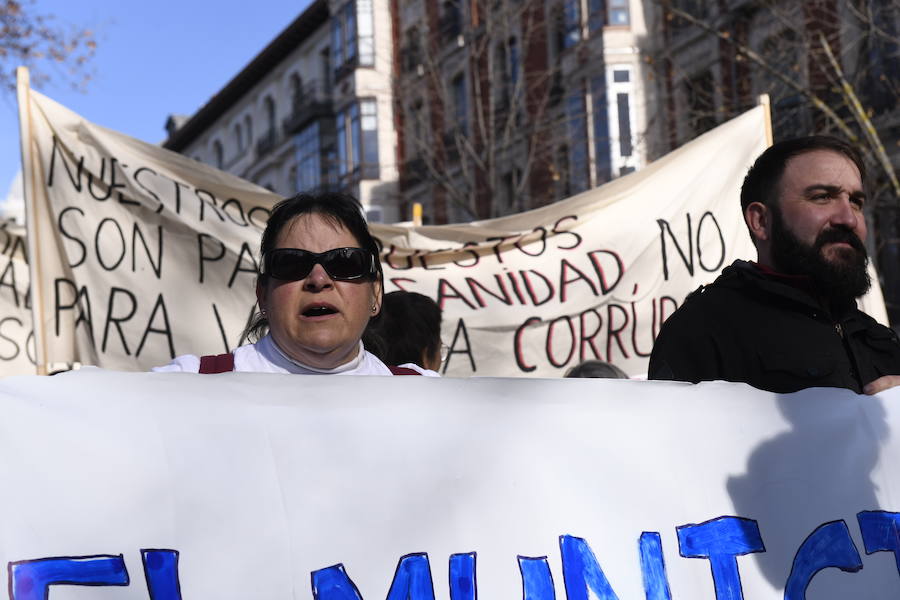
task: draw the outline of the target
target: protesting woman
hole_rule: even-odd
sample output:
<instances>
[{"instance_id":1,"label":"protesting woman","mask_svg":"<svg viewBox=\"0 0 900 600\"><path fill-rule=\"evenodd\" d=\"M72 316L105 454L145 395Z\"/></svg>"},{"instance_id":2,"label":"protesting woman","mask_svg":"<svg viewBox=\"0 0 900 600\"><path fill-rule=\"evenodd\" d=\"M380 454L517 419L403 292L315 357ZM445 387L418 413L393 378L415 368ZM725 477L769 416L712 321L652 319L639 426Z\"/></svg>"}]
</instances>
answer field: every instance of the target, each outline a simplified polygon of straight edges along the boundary
<instances>
[{"instance_id":1,"label":"protesting woman","mask_svg":"<svg viewBox=\"0 0 900 600\"><path fill-rule=\"evenodd\" d=\"M369 321L379 314L383 298L383 278L377 243L369 231L356 200L344 194L327 193L318 195L302 194L280 202L273 210L261 240L261 265L255 292L261 310L250 327L251 340L262 335L257 342L239 347L231 353L210 357L180 356L168 365L153 370L162 372L179 371L209 373L240 371L310 374L374 375L409 374L438 375L413 363L391 369L363 347L361 337Z\"/></svg>"}]
</instances>

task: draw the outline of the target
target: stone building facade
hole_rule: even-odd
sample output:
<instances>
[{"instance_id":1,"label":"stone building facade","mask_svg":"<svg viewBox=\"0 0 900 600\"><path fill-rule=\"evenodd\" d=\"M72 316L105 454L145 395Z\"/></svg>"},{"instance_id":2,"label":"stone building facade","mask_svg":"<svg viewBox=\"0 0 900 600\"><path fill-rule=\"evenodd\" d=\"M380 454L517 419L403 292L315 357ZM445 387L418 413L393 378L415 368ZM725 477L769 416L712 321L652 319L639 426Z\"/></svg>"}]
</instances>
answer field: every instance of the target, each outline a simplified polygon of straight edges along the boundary
<instances>
[{"instance_id":1,"label":"stone building facade","mask_svg":"<svg viewBox=\"0 0 900 600\"><path fill-rule=\"evenodd\" d=\"M359 197L372 221L394 220L398 217L395 190L398 176L393 154L396 143L391 85L393 47L392 25L386 0L316 0L194 115L186 117L171 116L165 125L169 135L163 146L253 181L285 197L301 191L340 189Z\"/></svg>"},{"instance_id":2,"label":"stone building facade","mask_svg":"<svg viewBox=\"0 0 900 600\"><path fill-rule=\"evenodd\" d=\"M870 254L876 258L889 314L893 323L900 323L900 206L896 184L892 184L884 164L889 163L896 176L900 168L900 7L894 0L789 0L775 3L762 0L733 0L714 2L699 0L664 0L647 3L648 41L645 48L648 64L652 65L654 106L647 130L649 156L654 159L757 104L760 93L771 96L774 141L818 132L855 140L867 158L870 188L867 209Z\"/></svg>"},{"instance_id":3,"label":"stone building facade","mask_svg":"<svg viewBox=\"0 0 900 600\"><path fill-rule=\"evenodd\" d=\"M359 198L372 221L394 222L410 219L412 202L425 204L426 222L454 222L513 213L552 202L595 186L645 165L646 78L639 48L645 32L642 3L638 0L315 0L240 72L191 117L169 116L164 146L257 183L285 196L304 190L340 189ZM494 148L484 133L483 107L489 105L507 126L501 143ZM479 154L466 154L465 147L490 147L491 169L478 171ZM453 201L447 189L473 188L468 207ZM501 37L485 30L488 22L510 17ZM529 34L523 34L523 19L529 19Z\"/></svg>"},{"instance_id":4,"label":"stone building facade","mask_svg":"<svg viewBox=\"0 0 900 600\"><path fill-rule=\"evenodd\" d=\"M426 215L438 222L454 222L505 215L541 206L577 194L646 164L642 134L646 121L645 74L639 48L645 32L641 2L626 0L499 0L471 0L465 3L406 0L397 3L398 69L395 84L400 128L401 202L424 202Z\"/></svg>"}]
</instances>

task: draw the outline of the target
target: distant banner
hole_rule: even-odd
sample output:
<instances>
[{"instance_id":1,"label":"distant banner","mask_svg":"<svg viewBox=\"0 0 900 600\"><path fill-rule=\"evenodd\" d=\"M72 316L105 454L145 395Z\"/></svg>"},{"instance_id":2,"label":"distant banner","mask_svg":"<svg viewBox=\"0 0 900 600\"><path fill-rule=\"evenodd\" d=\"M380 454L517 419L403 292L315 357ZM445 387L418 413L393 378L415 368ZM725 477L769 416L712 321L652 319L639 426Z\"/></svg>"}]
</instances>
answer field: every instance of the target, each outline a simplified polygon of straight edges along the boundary
<instances>
[{"instance_id":1,"label":"distant banner","mask_svg":"<svg viewBox=\"0 0 900 600\"><path fill-rule=\"evenodd\" d=\"M0 221L0 376L18 374L32 374L36 372L35 363L33 330L32 325L29 271L24 229L11 221Z\"/></svg>"},{"instance_id":2,"label":"distant banner","mask_svg":"<svg viewBox=\"0 0 900 600\"><path fill-rule=\"evenodd\" d=\"M691 291L713 279L733 259L756 257L739 208L739 188L747 169L766 146L763 107L758 107L702 136L635 173L562 202L517 215L469 224L417 227L373 225L372 230L384 244L385 287L419 292L435 299L443 310L443 339L451 348L443 373L460 376L557 376L587 358L612 362L633 375L645 373L653 342L661 325ZM125 370L145 370L183 353L216 354L235 348L254 309L259 237L277 196L251 183L182 156L95 125L21 84L19 94L29 246L35 278L31 292L36 317L34 353L39 364L80 363ZM3 370L4 335L19 324L10 319L0 324L0 369L4 375L18 370ZM879 289L864 307L877 317L885 315Z\"/></svg>"},{"instance_id":3,"label":"distant banner","mask_svg":"<svg viewBox=\"0 0 900 600\"><path fill-rule=\"evenodd\" d=\"M0 564L6 568L10 600L139 599L457 600L494 599L557 600L885 600L900 597L900 435L900 389L870 398L842 390L813 389L783 397L728 382L691 385L640 381L393 377L345 377L239 374L218 375L115 373L87 369L54 377L18 377L0 381L0 465L4 486Z\"/></svg>"},{"instance_id":4,"label":"distant banner","mask_svg":"<svg viewBox=\"0 0 900 600\"><path fill-rule=\"evenodd\" d=\"M36 317L36 350L39 363L83 363L118 369L139 370L166 363L178 353L217 354L235 347L254 308L259 239L276 196L261 187L183 156L94 125L42 95L20 84L19 99L29 251L33 264L32 298Z\"/></svg>"},{"instance_id":5,"label":"distant banner","mask_svg":"<svg viewBox=\"0 0 900 600\"><path fill-rule=\"evenodd\" d=\"M403 289L432 296L444 310L444 342L451 346L447 374L523 375L556 376L587 358L613 362L633 375L646 373L649 354L660 325L696 287L710 281L736 258L755 259L755 252L742 217L738 194L747 169L766 147L764 108L760 106L683 146L640 171L556 204L518 215L459 226L408 228L393 227L376 228L388 249L384 258L388 289Z\"/></svg>"}]
</instances>

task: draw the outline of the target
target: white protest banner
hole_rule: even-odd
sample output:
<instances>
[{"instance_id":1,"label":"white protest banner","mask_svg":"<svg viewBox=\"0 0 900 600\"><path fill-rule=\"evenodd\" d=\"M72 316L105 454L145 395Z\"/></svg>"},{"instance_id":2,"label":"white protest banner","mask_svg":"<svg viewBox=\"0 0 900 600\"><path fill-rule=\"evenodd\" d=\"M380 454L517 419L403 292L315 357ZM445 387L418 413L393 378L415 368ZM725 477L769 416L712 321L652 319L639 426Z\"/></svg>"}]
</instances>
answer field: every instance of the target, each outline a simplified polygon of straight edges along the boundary
<instances>
[{"instance_id":1,"label":"white protest banner","mask_svg":"<svg viewBox=\"0 0 900 600\"><path fill-rule=\"evenodd\" d=\"M119 369L144 369L167 362L178 353L218 354L236 346L255 304L254 287L259 239L276 196L261 187L172 152L94 125L28 87L27 71L20 70L18 91L29 253L31 257L37 364L78 362Z\"/></svg>"},{"instance_id":2,"label":"white protest banner","mask_svg":"<svg viewBox=\"0 0 900 600\"><path fill-rule=\"evenodd\" d=\"M409 289L434 297L444 310L445 337L452 346L447 373L458 375L556 375L585 358L609 359L632 373L643 373L658 327L689 291L712 279L732 258L753 256L737 203L737 193L746 168L765 146L765 116L761 106L722 126L636 173L552 206L509 217L465 225L415 228L372 226L384 244L386 289ZM253 290L259 235L275 196L259 187L181 156L94 125L21 83L19 95L30 250L33 262L38 363L78 362L119 369L145 369L183 353L219 353L235 347L254 306Z\"/></svg>"},{"instance_id":3,"label":"white protest banner","mask_svg":"<svg viewBox=\"0 0 900 600\"><path fill-rule=\"evenodd\" d=\"M24 229L13 221L3 219L0 223L0 376L31 374L35 374L34 340L32 326L29 274Z\"/></svg>"},{"instance_id":4,"label":"white protest banner","mask_svg":"<svg viewBox=\"0 0 900 600\"><path fill-rule=\"evenodd\" d=\"M687 384L610 380L379 378L119 373L85 370L49 378L21 377L0 381L0 470L4 484L0 562L7 567L11 600L88 598L81 585L120 586L113 589L92 588L89 597L168 600L198 598L289 598L311 600L471 600L482 598L541 600L710 600L893 599L900 595L898 564L900 513L900 389L870 398L842 390L814 389L782 397L730 383Z\"/></svg>"},{"instance_id":5,"label":"white protest banner","mask_svg":"<svg viewBox=\"0 0 900 600\"><path fill-rule=\"evenodd\" d=\"M617 364L633 375L646 372L648 357L660 325L693 289L712 280L732 259L756 257L739 208L739 189L747 168L766 146L765 110L760 106L704 135L637 172L567 200L526 213L469 224L417 227L371 226L384 245L385 290L406 289L433 297L444 310L444 339L452 348L443 371L449 375L555 376L585 359L599 358ZM19 86L24 182L32 263L37 364L81 362L116 369L142 370L165 363L178 353L215 354L234 348L253 310L259 238L276 195L251 183L179 155L97 126L32 90L24 79ZM880 295L865 308L885 318Z\"/></svg>"},{"instance_id":6,"label":"white protest banner","mask_svg":"<svg viewBox=\"0 0 900 600\"><path fill-rule=\"evenodd\" d=\"M740 211L739 190L747 169L766 147L766 111L760 106L720 126L635 173L553 205L517 215L466 225L410 228L381 226L376 230L388 249L384 258L387 291L402 289L432 296L444 310L444 339L451 347L446 373L456 375L518 375L557 376L587 358L613 362L631 374L646 373L648 357L659 327L691 291L715 278L722 268L737 258L755 259L755 253Z\"/></svg>"}]
</instances>

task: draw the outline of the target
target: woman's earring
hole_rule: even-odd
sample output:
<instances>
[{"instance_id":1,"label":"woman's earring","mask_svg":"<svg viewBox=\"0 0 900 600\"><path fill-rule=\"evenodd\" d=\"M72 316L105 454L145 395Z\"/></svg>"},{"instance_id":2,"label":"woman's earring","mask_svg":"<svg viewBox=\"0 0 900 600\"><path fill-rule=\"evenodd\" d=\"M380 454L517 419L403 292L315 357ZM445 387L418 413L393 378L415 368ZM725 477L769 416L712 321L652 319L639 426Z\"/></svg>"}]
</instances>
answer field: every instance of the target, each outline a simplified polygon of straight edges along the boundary
<instances>
[{"instance_id":1,"label":"woman's earring","mask_svg":"<svg viewBox=\"0 0 900 600\"><path fill-rule=\"evenodd\" d=\"M371 310L373 314L377 312L377 304L373 303Z\"/></svg>"},{"instance_id":2,"label":"woman's earring","mask_svg":"<svg viewBox=\"0 0 900 600\"><path fill-rule=\"evenodd\" d=\"M267 317L267 310L264 308L262 308L260 312L262 317Z\"/></svg>"}]
</instances>

